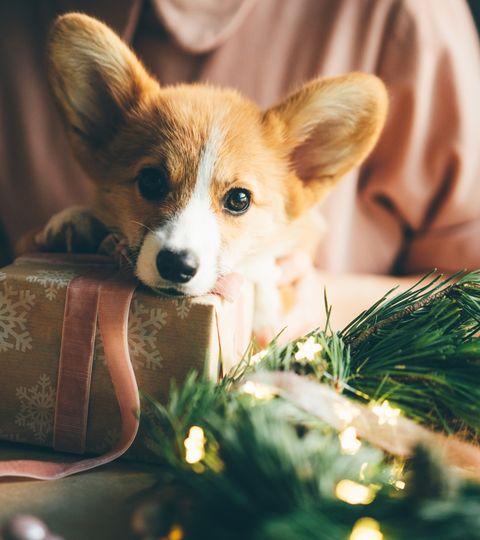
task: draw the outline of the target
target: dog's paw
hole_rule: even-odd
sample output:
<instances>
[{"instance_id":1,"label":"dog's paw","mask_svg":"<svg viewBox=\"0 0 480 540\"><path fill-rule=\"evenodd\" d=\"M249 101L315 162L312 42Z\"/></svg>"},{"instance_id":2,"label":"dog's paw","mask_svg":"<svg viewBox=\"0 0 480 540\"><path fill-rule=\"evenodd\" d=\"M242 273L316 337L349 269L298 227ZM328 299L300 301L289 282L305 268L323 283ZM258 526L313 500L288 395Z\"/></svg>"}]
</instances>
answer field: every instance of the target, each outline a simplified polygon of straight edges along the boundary
<instances>
[{"instance_id":1,"label":"dog's paw","mask_svg":"<svg viewBox=\"0 0 480 540\"><path fill-rule=\"evenodd\" d=\"M94 216L88 208L82 207L70 207L52 217L42 232L38 235L37 242L42 250L52 252L83 253L95 253L103 239L110 233L105 225Z\"/></svg>"}]
</instances>

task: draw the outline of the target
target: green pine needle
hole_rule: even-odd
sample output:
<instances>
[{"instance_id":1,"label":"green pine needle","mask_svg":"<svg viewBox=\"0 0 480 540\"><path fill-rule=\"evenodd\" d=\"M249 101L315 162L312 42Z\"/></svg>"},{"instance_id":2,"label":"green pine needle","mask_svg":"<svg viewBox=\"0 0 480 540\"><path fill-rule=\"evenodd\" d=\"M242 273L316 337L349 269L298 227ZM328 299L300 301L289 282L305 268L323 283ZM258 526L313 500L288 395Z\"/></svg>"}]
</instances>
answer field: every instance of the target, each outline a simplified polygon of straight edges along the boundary
<instances>
[{"instance_id":1,"label":"green pine needle","mask_svg":"<svg viewBox=\"0 0 480 540\"><path fill-rule=\"evenodd\" d=\"M480 371L480 339L475 335L480 329L480 271L465 276L453 284L454 276L442 282L439 276L426 285L427 276L407 292L394 295L392 290L340 332L317 331L284 345L278 344L276 340L267 347L267 356L258 364L248 363L251 353L243 360L242 371L237 370L236 377L242 376L254 370L278 370L293 371L325 383L355 399L381 402L387 399L411 418L426 425L448 431L468 431L470 437L476 437L480 430ZM312 361L296 361L297 343L311 336L324 348ZM327 313L332 308L326 304Z\"/></svg>"},{"instance_id":2,"label":"green pine needle","mask_svg":"<svg viewBox=\"0 0 480 540\"><path fill-rule=\"evenodd\" d=\"M398 477L380 451L364 442L355 455L342 453L337 430L278 396L261 399L242 391L241 378L255 371L292 371L335 389L352 399L364 402L390 400L407 417L443 431L476 437L480 431L480 340L476 335L480 329L480 271L455 279L427 281L430 275L404 294L391 291L343 330L335 333L330 327L331 308L326 299L327 327L285 344L273 339L260 362L254 361L259 345L252 343L241 362L218 385L192 372L180 388L173 383L168 404L162 405L146 395L142 396L146 408L141 419L149 434L149 445L162 461L156 493L160 536L167 537L173 526L180 525L186 539L306 540L311 539L347 540L359 519L367 517L376 519L386 540L476 540L480 524L480 487L458 483L432 448L420 448L402 477L407 486L403 492L394 486ZM375 495L368 505L345 503L334 494L339 481L347 479L364 485ZM187 463L184 442L192 425L204 430L204 457L195 464ZM322 349L312 360L295 358L300 344L312 336Z\"/></svg>"}]
</instances>

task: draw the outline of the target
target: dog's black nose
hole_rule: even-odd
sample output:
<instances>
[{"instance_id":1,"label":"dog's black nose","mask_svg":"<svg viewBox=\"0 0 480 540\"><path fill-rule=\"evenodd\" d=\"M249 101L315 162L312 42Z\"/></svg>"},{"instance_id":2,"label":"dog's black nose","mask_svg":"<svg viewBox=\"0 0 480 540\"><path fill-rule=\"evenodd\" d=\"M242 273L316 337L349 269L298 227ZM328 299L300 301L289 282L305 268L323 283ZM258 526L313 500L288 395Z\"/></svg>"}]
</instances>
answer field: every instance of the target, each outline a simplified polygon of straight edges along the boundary
<instances>
[{"instance_id":1,"label":"dog's black nose","mask_svg":"<svg viewBox=\"0 0 480 540\"><path fill-rule=\"evenodd\" d=\"M161 277L172 282L185 283L191 280L197 272L199 267L199 260L195 255L187 251L176 252L166 249L159 251L156 262L158 271Z\"/></svg>"}]
</instances>

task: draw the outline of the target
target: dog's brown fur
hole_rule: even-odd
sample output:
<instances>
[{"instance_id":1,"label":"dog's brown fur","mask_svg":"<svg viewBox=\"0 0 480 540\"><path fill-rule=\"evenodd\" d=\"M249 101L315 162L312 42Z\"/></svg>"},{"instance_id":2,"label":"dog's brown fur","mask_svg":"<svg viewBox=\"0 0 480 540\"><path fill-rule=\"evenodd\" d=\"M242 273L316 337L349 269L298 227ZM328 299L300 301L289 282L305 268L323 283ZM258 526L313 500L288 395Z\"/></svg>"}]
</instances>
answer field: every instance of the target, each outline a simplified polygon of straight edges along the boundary
<instances>
[{"instance_id":1,"label":"dog's brown fur","mask_svg":"<svg viewBox=\"0 0 480 540\"><path fill-rule=\"evenodd\" d=\"M375 145L384 122L387 109L387 94L381 81L374 76L357 73L325 80L314 80L276 106L264 112L237 92L199 84L163 87L151 77L132 52L113 32L100 22L82 14L69 14L59 18L51 31L47 53L49 81L76 158L96 186L94 212L108 228L123 232L132 248L138 249L148 231L186 206L195 185L199 159L214 126L221 126L221 139L210 187L212 206L217 216L222 240L220 256L223 267L235 266L250 258L267 253L276 256L287 254L304 230L303 216L352 168L360 163ZM147 201L140 195L136 180L140 170L146 167L162 168L168 178L169 192L162 201ZM252 204L247 213L234 217L223 209L224 195L236 185L252 192ZM233 249L238 253L230 258Z\"/></svg>"}]
</instances>

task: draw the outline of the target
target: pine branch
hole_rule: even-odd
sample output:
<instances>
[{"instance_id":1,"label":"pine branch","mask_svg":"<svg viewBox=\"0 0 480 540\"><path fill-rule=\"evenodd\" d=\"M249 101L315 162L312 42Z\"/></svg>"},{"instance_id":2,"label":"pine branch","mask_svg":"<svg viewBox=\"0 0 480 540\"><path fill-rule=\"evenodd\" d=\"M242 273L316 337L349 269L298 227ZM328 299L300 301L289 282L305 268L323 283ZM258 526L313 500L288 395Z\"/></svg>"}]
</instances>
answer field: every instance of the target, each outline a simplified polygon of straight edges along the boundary
<instances>
[{"instance_id":1,"label":"pine branch","mask_svg":"<svg viewBox=\"0 0 480 540\"><path fill-rule=\"evenodd\" d=\"M439 299L452 296L458 291L473 289L480 289L480 285L475 283L470 283L457 283L421 299L413 304L408 306L387 318L380 321L366 330L352 341L350 343L351 350L355 350L359 344L366 340L370 336L376 333L382 328L400 319L413 314L416 311L425 307L431 303ZM475 314L471 313L472 316L478 318L480 313Z\"/></svg>"},{"instance_id":2,"label":"pine branch","mask_svg":"<svg viewBox=\"0 0 480 540\"><path fill-rule=\"evenodd\" d=\"M317 331L284 345L272 342L266 350L267 354L260 363L248 363L248 355L236 375L237 379L253 370L267 369L293 371L329 385L339 392L345 392L351 397L365 401L376 400L380 402L387 399L416 421L448 432L461 430L474 438L480 430L480 388L476 383L480 378L480 341L475 335L480 329L480 273L475 272L462 277L455 283L451 283L456 276L441 282L440 277L425 285L426 277L408 291L393 296L391 291L342 331L329 333ZM312 335L324 349L311 360L295 360L298 344ZM327 312L331 310L327 303Z\"/></svg>"},{"instance_id":3,"label":"pine branch","mask_svg":"<svg viewBox=\"0 0 480 540\"><path fill-rule=\"evenodd\" d=\"M433 294L405 308L393 315L377 323L373 326L367 329L350 343L351 350L355 350L359 344L366 340L370 336L378 332L382 328L406 316L410 315L434 301L447 296L450 288Z\"/></svg>"},{"instance_id":4,"label":"pine branch","mask_svg":"<svg viewBox=\"0 0 480 540\"><path fill-rule=\"evenodd\" d=\"M453 278L442 282L437 278L427 285L424 280L407 292L392 296L393 290L340 332L315 331L286 345L273 340L260 362L252 356L258 351L254 343L238 366L218 385L191 373L181 389L172 384L169 402L165 407L144 395L150 411L141 417L149 433L152 449L164 460L158 492L159 527L155 537L168 537L173 525L180 525L185 537L194 540L244 540L309 540L316 538L343 540L349 536L358 520L366 516L376 519L384 537L393 540L472 540L478 537L480 506L480 487L455 484L453 475L431 448L419 450L405 478L406 488L400 493L394 485L398 477L392 476L391 467L377 450L364 442L355 455L342 454L337 431L280 397L259 399L242 391L241 380L248 373L265 370L293 371L327 385L355 400L381 402L386 399L401 408L403 414L419 422L451 432L466 431L470 434L480 432L480 342L476 334L480 329L480 272L473 272L452 283ZM375 490L374 500L366 506L349 504L337 498L335 489L340 479L347 479ZM205 433L203 458L197 463L187 464L184 441L192 425L201 426ZM310 336L323 348L308 359L296 355Z\"/></svg>"},{"instance_id":5,"label":"pine branch","mask_svg":"<svg viewBox=\"0 0 480 540\"><path fill-rule=\"evenodd\" d=\"M366 517L373 518L386 538L393 540L472 540L478 536L478 511L480 507L480 487L460 484L432 449L421 449L409 467L405 490L401 491L394 486L398 478L380 452L364 443L355 455L341 453L338 432L282 399L258 399L238 389L228 392L224 384L218 387L191 374L181 389L173 386L168 406L155 405L160 422L176 431L167 436L164 429L147 423L148 435L163 443L156 449L162 458L168 452L176 458L168 460L168 468L159 469L159 482L155 490L149 492L148 521L150 528L155 522L156 537L168 537L171 530L180 527L184 537L193 540L245 540L310 540L314 539L343 540L349 537L359 519ZM191 465L186 462L177 438L184 439L193 422L204 427L207 450L200 463ZM346 503L335 494L339 482L345 479L372 490L373 500L367 505ZM190 410L189 401L196 396L206 400L197 401L194 414Z\"/></svg>"}]
</instances>

